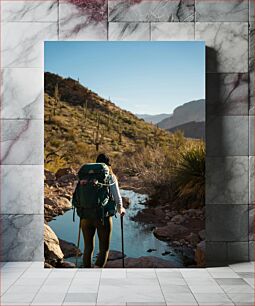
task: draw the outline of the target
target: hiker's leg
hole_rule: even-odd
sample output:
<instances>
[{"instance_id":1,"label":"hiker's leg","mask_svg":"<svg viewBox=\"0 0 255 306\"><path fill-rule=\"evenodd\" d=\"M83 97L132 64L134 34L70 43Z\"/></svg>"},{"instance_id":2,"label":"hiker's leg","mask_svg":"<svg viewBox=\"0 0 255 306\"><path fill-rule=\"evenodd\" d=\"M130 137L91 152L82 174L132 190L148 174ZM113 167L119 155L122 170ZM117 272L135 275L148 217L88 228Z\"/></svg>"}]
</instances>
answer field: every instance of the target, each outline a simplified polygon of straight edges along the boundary
<instances>
[{"instance_id":1,"label":"hiker's leg","mask_svg":"<svg viewBox=\"0 0 255 306\"><path fill-rule=\"evenodd\" d=\"M96 228L94 222L91 220L86 219L82 219L81 222L81 226L83 234L84 240L84 253L83 258L84 268L91 268L91 262L93 254L94 247L95 235Z\"/></svg>"},{"instance_id":2,"label":"hiker's leg","mask_svg":"<svg viewBox=\"0 0 255 306\"><path fill-rule=\"evenodd\" d=\"M106 264L109 252L110 241L111 237L112 227L112 217L107 217L106 219L105 217L104 225L100 220L97 225L97 232L99 240L99 252L95 265L99 267L104 267L105 263Z\"/></svg>"}]
</instances>

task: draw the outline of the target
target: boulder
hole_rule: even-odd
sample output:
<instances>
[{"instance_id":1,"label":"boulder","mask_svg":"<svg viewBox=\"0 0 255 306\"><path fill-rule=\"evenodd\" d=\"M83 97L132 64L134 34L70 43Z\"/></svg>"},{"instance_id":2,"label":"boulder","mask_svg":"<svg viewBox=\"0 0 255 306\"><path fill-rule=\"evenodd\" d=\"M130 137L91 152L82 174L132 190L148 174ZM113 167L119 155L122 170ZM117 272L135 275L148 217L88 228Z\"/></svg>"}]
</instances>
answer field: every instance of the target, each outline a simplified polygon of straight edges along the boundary
<instances>
[{"instance_id":1,"label":"boulder","mask_svg":"<svg viewBox=\"0 0 255 306\"><path fill-rule=\"evenodd\" d=\"M72 184L77 178L78 177L74 174L70 174L72 173L68 174L62 176L57 179L57 182L64 186L67 184Z\"/></svg>"},{"instance_id":2,"label":"boulder","mask_svg":"<svg viewBox=\"0 0 255 306\"><path fill-rule=\"evenodd\" d=\"M183 261L186 267L187 266L193 266L195 265L195 261L194 256L195 258L195 253L193 249L194 248L189 247L185 245L182 246L182 251Z\"/></svg>"},{"instance_id":3,"label":"boulder","mask_svg":"<svg viewBox=\"0 0 255 306\"><path fill-rule=\"evenodd\" d=\"M141 256L143 257L135 258L131 258L129 257L124 259L125 268L176 268L180 266L176 263L172 261L165 260L157 257L151 256ZM108 261L106 265L106 268L122 268L122 260L116 260L112 261Z\"/></svg>"},{"instance_id":4,"label":"boulder","mask_svg":"<svg viewBox=\"0 0 255 306\"><path fill-rule=\"evenodd\" d=\"M146 251L149 253L150 253L154 251L157 251L157 249L153 248L151 248Z\"/></svg>"},{"instance_id":5,"label":"boulder","mask_svg":"<svg viewBox=\"0 0 255 306\"><path fill-rule=\"evenodd\" d=\"M206 234L205 230L200 230L202 231L198 231L200 232L198 233L201 240L205 240Z\"/></svg>"},{"instance_id":6,"label":"boulder","mask_svg":"<svg viewBox=\"0 0 255 306\"><path fill-rule=\"evenodd\" d=\"M197 246L195 253L195 260L196 262L198 267L205 267L206 262L205 257L205 250L206 244L205 246L205 241L201 241Z\"/></svg>"},{"instance_id":7,"label":"boulder","mask_svg":"<svg viewBox=\"0 0 255 306\"><path fill-rule=\"evenodd\" d=\"M198 235L192 232L192 234L191 232L188 236L187 235L184 239L189 242L192 246L196 246L199 242L200 240Z\"/></svg>"},{"instance_id":8,"label":"boulder","mask_svg":"<svg viewBox=\"0 0 255 306\"><path fill-rule=\"evenodd\" d=\"M56 177L56 179L58 179L63 176L71 174L74 175L76 175L76 173L74 169L70 168L62 168L58 169L58 170L55 175Z\"/></svg>"},{"instance_id":9,"label":"boulder","mask_svg":"<svg viewBox=\"0 0 255 306\"><path fill-rule=\"evenodd\" d=\"M72 208L72 204L71 203L67 198L61 197L56 199L56 204L59 210L63 210L64 211L68 210Z\"/></svg>"},{"instance_id":10,"label":"boulder","mask_svg":"<svg viewBox=\"0 0 255 306\"><path fill-rule=\"evenodd\" d=\"M176 224L172 222L168 222L166 226L160 227L156 227L153 232L156 238L164 240L175 240L184 237L188 234L188 229L185 227L181 225Z\"/></svg>"},{"instance_id":11,"label":"boulder","mask_svg":"<svg viewBox=\"0 0 255 306\"><path fill-rule=\"evenodd\" d=\"M56 177L54 173L46 169L44 169L44 177L45 183L49 185L53 185L55 183Z\"/></svg>"},{"instance_id":12,"label":"boulder","mask_svg":"<svg viewBox=\"0 0 255 306\"><path fill-rule=\"evenodd\" d=\"M125 209L129 208L129 207L131 203L129 198L127 197L122 197L123 205L123 206Z\"/></svg>"},{"instance_id":13,"label":"boulder","mask_svg":"<svg viewBox=\"0 0 255 306\"><path fill-rule=\"evenodd\" d=\"M62 261L60 266L58 267L63 268L76 268L76 265L74 263L66 261Z\"/></svg>"},{"instance_id":14,"label":"boulder","mask_svg":"<svg viewBox=\"0 0 255 306\"><path fill-rule=\"evenodd\" d=\"M179 213L176 211L168 211L170 210L166 211L166 214L170 219L177 215Z\"/></svg>"},{"instance_id":15,"label":"boulder","mask_svg":"<svg viewBox=\"0 0 255 306\"><path fill-rule=\"evenodd\" d=\"M46 262L44 264L44 268L53 268L55 267L50 264Z\"/></svg>"},{"instance_id":16,"label":"boulder","mask_svg":"<svg viewBox=\"0 0 255 306\"><path fill-rule=\"evenodd\" d=\"M171 223L172 222L176 224L180 224L184 223L185 219L186 218L182 215L179 214L175 216L171 219Z\"/></svg>"},{"instance_id":17,"label":"boulder","mask_svg":"<svg viewBox=\"0 0 255 306\"><path fill-rule=\"evenodd\" d=\"M163 207L156 207L154 210L154 212L156 216L164 218L165 217L165 213L163 209L161 208Z\"/></svg>"},{"instance_id":18,"label":"boulder","mask_svg":"<svg viewBox=\"0 0 255 306\"><path fill-rule=\"evenodd\" d=\"M59 241L60 247L64 255L64 258L79 256L83 255L79 248L77 248L75 244L61 239L59 239Z\"/></svg>"},{"instance_id":19,"label":"boulder","mask_svg":"<svg viewBox=\"0 0 255 306\"><path fill-rule=\"evenodd\" d=\"M51 259L61 259L65 256L64 255L60 247L59 241L55 233L54 232L48 225L44 224L44 255L46 260Z\"/></svg>"},{"instance_id":20,"label":"boulder","mask_svg":"<svg viewBox=\"0 0 255 306\"><path fill-rule=\"evenodd\" d=\"M110 250L109 253L108 257L108 261L112 261L122 259L123 257L122 252L114 250ZM125 253L124 256L125 257L126 257Z\"/></svg>"},{"instance_id":21,"label":"boulder","mask_svg":"<svg viewBox=\"0 0 255 306\"><path fill-rule=\"evenodd\" d=\"M48 205L49 206L56 206L56 202L53 200L47 197L45 197L44 200L44 204Z\"/></svg>"}]
</instances>

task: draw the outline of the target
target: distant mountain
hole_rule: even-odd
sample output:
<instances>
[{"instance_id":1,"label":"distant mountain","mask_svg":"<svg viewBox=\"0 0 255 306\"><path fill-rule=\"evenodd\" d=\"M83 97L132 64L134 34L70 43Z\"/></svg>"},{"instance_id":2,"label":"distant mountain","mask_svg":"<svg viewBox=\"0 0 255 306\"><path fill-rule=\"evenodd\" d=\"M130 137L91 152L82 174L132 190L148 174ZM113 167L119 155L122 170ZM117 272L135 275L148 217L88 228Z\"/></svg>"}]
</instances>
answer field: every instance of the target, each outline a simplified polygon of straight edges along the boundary
<instances>
[{"instance_id":1,"label":"distant mountain","mask_svg":"<svg viewBox=\"0 0 255 306\"><path fill-rule=\"evenodd\" d=\"M205 102L204 98L199 100L195 100L184 104L176 108L171 116L162 120L158 124L159 127L168 130L186 123L193 122L205 122Z\"/></svg>"},{"instance_id":2,"label":"distant mountain","mask_svg":"<svg viewBox=\"0 0 255 306\"><path fill-rule=\"evenodd\" d=\"M137 117L144 120L146 122L156 124L161 121L171 116L170 114L163 113L161 114L154 115L144 114L136 114Z\"/></svg>"},{"instance_id":3,"label":"distant mountain","mask_svg":"<svg viewBox=\"0 0 255 306\"><path fill-rule=\"evenodd\" d=\"M197 122L193 121L191 122L185 123L181 125L168 129L171 132L175 132L178 130L182 131L185 137L189 138L200 139L205 139L205 122Z\"/></svg>"}]
</instances>

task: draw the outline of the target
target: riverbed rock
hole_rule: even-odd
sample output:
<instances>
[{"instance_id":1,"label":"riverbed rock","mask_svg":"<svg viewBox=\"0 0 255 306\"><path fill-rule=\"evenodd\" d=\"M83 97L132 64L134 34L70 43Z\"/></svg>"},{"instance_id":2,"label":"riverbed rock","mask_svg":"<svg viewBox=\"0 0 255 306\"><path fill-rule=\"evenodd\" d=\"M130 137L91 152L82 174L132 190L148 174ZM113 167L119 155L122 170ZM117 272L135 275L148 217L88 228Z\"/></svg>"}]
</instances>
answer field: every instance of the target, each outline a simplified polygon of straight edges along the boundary
<instances>
[{"instance_id":1,"label":"riverbed rock","mask_svg":"<svg viewBox=\"0 0 255 306\"><path fill-rule=\"evenodd\" d=\"M74 174L66 174L68 175L64 175L58 178L57 181L60 186L64 187L68 185L70 185L70 187L77 178L78 177Z\"/></svg>"},{"instance_id":2,"label":"riverbed rock","mask_svg":"<svg viewBox=\"0 0 255 306\"><path fill-rule=\"evenodd\" d=\"M186 245L183 245L182 248L182 253L183 261L186 267L187 266L192 266L196 265L195 261L194 257L195 259L195 253L193 249L193 248L190 247Z\"/></svg>"},{"instance_id":3,"label":"riverbed rock","mask_svg":"<svg viewBox=\"0 0 255 306\"><path fill-rule=\"evenodd\" d=\"M108 261L112 261L122 259L123 257L123 256L122 252L115 250L110 250L109 253L108 257ZM125 257L126 257L125 253L124 256Z\"/></svg>"},{"instance_id":4,"label":"riverbed rock","mask_svg":"<svg viewBox=\"0 0 255 306\"><path fill-rule=\"evenodd\" d=\"M176 224L172 222L168 222L166 226L160 227L156 227L153 232L153 233L155 236L157 238L161 240L175 240L184 237L188 234L188 229L185 227L181 225Z\"/></svg>"},{"instance_id":5,"label":"riverbed rock","mask_svg":"<svg viewBox=\"0 0 255 306\"><path fill-rule=\"evenodd\" d=\"M44 255L46 260L53 259L61 259L65 256L64 255L60 247L59 241L56 235L52 229L48 225L44 224Z\"/></svg>"},{"instance_id":6,"label":"riverbed rock","mask_svg":"<svg viewBox=\"0 0 255 306\"><path fill-rule=\"evenodd\" d=\"M125 209L129 208L129 207L131 203L130 199L127 197L122 197L123 206Z\"/></svg>"},{"instance_id":7,"label":"riverbed rock","mask_svg":"<svg viewBox=\"0 0 255 306\"><path fill-rule=\"evenodd\" d=\"M196 246L199 242L200 240L198 235L192 232L190 234L184 238L187 242L189 242L192 246Z\"/></svg>"},{"instance_id":8,"label":"riverbed rock","mask_svg":"<svg viewBox=\"0 0 255 306\"><path fill-rule=\"evenodd\" d=\"M196 262L198 267L205 267L206 262L205 257L205 250L206 246L205 241L201 241L197 246L195 253L195 260Z\"/></svg>"},{"instance_id":9,"label":"riverbed rock","mask_svg":"<svg viewBox=\"0 0 255 306\"><path fill-rule=\"evenodd\" d=\"M124 262L125 264L125 268L175 268L179 267L179 265L173 261L170 261L166 260L153 256L141 256L143 257L135 258L130 258L132 257L125 258ZM107 262L106 267L107 268L122 268L122 260L114 260L116 261L111 261Z\"/></svg>"},{"instance_id":10,"label":"riverbed rock","mask_svg":"<svg viewBox=\"0 0 255 306\"><path fill-rule=\"evenodd\" d=\"M138 222L144 223L148 225L149 224L156 224L157 222L158 217L155 216L152 209L146 208L137 212L137 214L133 217L131 217L131 220Z\"/></svg>"},{"instance_id":11,"label":"riverbed rock","mask_svg":"<svg viewBox=\"0 0 255 306\"><path fill-rule=\"evenodd\" d=\"M76 173L74 169L70 168L62 168L58 169L55 175L57 180L61 177L66 175L73 174L71 175L76 175Z\"/></svg>"},{"instance_id":12,"label":"riverbed rock","mask_svg":"<svg viewBox=\"0 0 255 306\"><path fill-rule=\"evenodd\" d=\"M198 233L201 240L205 240L206 235L206 231L204 229L200 231L198 232L200 233Z\"/></svg>"},{"instance_id":13,"label":"riverbed rock","mask_svg":"<svg viewBox=\"0 0 255 306\"><path fill-rule=\"evenodd\" d=\"M56 179L56 177L54 173L46 169L44 169L44 177L45 183L49 185L49 186L54 184Z\"/></svg>"},{"instance_id":14,"label":"riverbed rock","mask_svg":"<svg viewBox=\"0 0 255 306\"><path fill-rule=\"evenodd\" d=\"M166 217L167 215L170 219L177 215L179 213L176 211L171 211L167 210L166 213Z\"/></svg>"},{"instance_id":15,"label":"riverbed rock","mask_svg":"<svg viewBox=\"0 0 255 306\"><path fill-rule=\"evenodd\" d=\"M203 209L201 209L195 208L197 209L191 208L193 209L189 209L185 211L184 210L184 214L189 218L195 219L198 218L200 219L204 217L204 213Z\"/></svg>"},{"instance_id":16,"label":"riverbed rock","mask_svg":"<svg viewBox=\"0 0 255 306\"><path fill-rule=\"evenodd\" d=\"M46 262L44 264L44 268L53 268L55 267L50 264Z\"/></svg>"},{"instance_id":17,"label":"riverbed rock","mask_svg":"<svg viewBox=\"0 0 255 306\"><path fill-rule=\"evenodd\" d=\"M61 210L66 211L72 208L72 204L71 203L68 199L64 197L61 197L56 199L56 204L60 211Z\"/></svg>"},{"instance_id":18,"label":"riverbed rock","mask_svg":"<svg viewBox=\"0 0 255 306\"><path fill-rule=\"evenodd\" d=\"M155 215L158 217L160 217L164 218L166 214L165 213L163 209L161 208L163 207L156 207L154 210Z\"/></svg>"},{"instance_id":19,"label":"riverbed rock","mask_svg":"<svg viewBox=\"0 0 255 306\"><path fill-rule=\"evenodd\" d=\"M186 218L182 215L179 214L175 216L171 219L171 223L172 222L176 224L180 224L184 223L184 222Z\"/></svg>"},{"instance_id":20,"label":"riverbed rock","mask_svg":"<svg viewBox=\"0 0 255 306\"><path fill-rule=\"evenodd\" d=\"M52 206L56 206L56 201L54 201L54 200L47 197L45 197L44 200L44 204L54 207Z\"/></svg>"},{"instance_id":21,"label":"riverbed rock","mask_svg":"<svg viewBox=\"0 0 255 306\"><path fill-rule=\"evenodd\" d=\"M62 261L60 266L58 267L63 268L76 268L76 265L74 263L67 261Z\"/></svg>"},{"instance_id":22,"label":"riverbed rock","mask_svg":"<svg viewBox=\"0 0 255 306\"><path fill-rule=\"evenodd\" d=\"M149 253L150 253L154 251L158 251L154 248L151 248L146 251Z\"/></svg>"},{"instance_id":23,"label":"riverbed rock","mask_svg":"<svg viewBox=\"0 0 255 306\"><path fill-rule=\"evenodd\" d=\"M83 255L82 254L81 250L78 248L77 248L75 244L61 239L59 239L59 241L60 247L64 255L64 258L79 256Z\"/></svg>"}]
</instances>

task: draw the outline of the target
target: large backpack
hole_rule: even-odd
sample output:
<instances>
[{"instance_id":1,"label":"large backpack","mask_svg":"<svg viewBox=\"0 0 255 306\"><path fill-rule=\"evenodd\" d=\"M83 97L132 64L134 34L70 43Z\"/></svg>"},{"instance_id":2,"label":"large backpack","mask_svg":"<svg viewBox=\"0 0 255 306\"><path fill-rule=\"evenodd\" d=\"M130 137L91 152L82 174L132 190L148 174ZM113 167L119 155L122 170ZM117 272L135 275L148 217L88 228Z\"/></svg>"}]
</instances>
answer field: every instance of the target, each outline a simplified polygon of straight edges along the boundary
<instances>
[{"instance_id":1,"label":"large backpack","mask_svg":"<svg viewBox=\"0 0 255 306\"><path fill-rule=\"evenodd\" d=\"M107 165L103 163L89 163L82 166L78 173L79 180L73 195L72 202L74 208L76 208L78 216L85 219L103 219L108 216L112 216L116 214L116 205L114 201L110 192L110 185L113 184L111 175L109 169Z\"/></svg>"}]
</instances>

